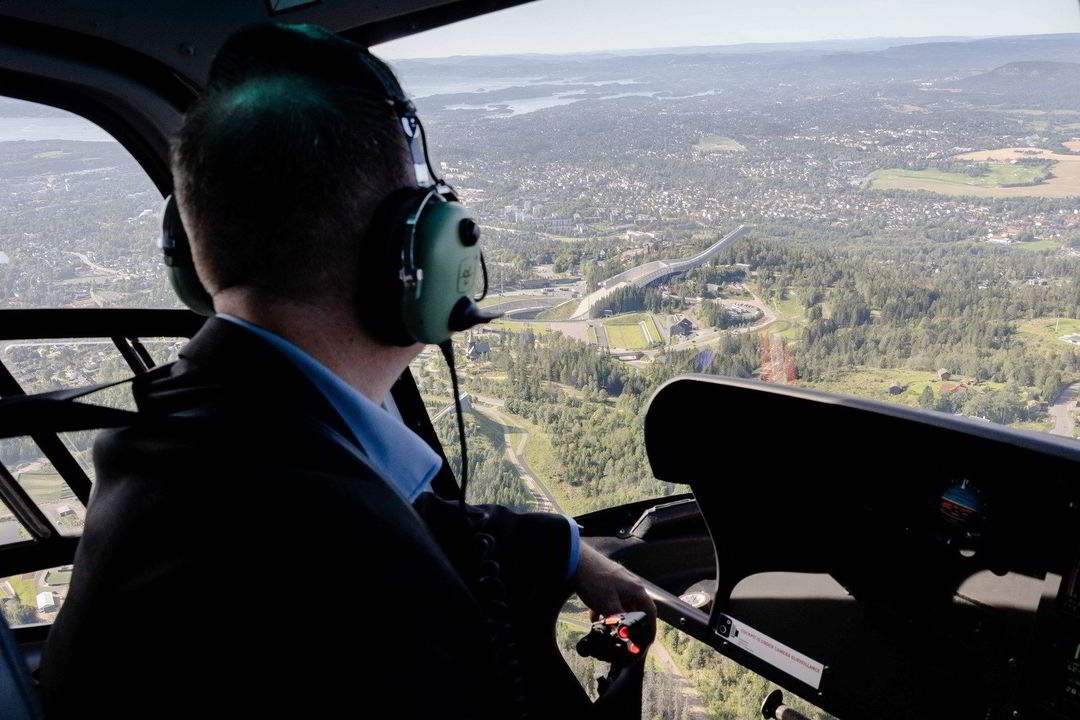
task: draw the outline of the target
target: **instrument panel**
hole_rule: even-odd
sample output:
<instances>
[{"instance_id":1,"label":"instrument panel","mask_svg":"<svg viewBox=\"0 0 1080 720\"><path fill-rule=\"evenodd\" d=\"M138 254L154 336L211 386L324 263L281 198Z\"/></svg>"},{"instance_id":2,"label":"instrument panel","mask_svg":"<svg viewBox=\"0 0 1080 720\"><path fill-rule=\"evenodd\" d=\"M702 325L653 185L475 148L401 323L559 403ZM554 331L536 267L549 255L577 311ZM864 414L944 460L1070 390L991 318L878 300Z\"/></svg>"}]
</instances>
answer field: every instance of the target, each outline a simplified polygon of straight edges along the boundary
<instances>
[{"instance_id":1,"label":"instrument panel","mask_svg":"<svg viewBox=\"0 0 1080 720\"><path fill-rule=\"evenodd\" d=\"M653 397L646 419L646 447L657 478L689 485L707 523L716 554L715 594L710 622L719 639L715 647L842 718L1076 718L1080 710L1080 443L935 413L751 381L695 376L671 380ZM746 627L803 664L801 668L731 647L731 627ZM727 463L698 457L684 449L716 446L718 436L731 446ZM779 417L791 431L781 437L766 431ZM805 667L821 667L820 677L808 682ZM718 407L724 408L724 423L716 422Z\"/></svg>"}]
</instances>

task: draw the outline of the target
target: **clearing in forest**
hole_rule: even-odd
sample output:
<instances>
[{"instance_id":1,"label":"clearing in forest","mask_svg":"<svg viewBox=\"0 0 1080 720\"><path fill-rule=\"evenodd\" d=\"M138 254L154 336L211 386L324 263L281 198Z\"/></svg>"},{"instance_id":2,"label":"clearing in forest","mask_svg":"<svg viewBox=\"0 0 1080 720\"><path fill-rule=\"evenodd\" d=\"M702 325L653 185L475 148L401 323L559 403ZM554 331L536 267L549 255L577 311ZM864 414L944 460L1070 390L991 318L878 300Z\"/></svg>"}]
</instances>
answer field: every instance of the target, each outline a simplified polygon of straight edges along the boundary
<instances>
[{"instance_id":1,"label":"clearing in forest","mask_svg":"<svg viewBox=\"0 0 1080 720\"><path fill-rule=\"evenodd\" d=\"M718 135L706 135L694 145L694 149L703 153L728 152L744 152L746 148L741 144L732 138Z\"/></svg>"},{"instance_id":2,"label":"clearing in forest","mask_svg":"<svg viewBox=\"0 0 1080 720\"><path fill-rule=\"evenodd\" d=\"M931 169L917 171L897 169L880 170L871 175L871 188L881 190L920 190L953 195L966 195L986 197L1064 197L1080 195L1080 155L1059 154L1042 148L1015 147L966 153L954 156L952 160L988 163L989 172L984 175L974 176ZM1042 166L1014 164L1010 162L1024 159L1052 161L1049 170L1050 176L1039 182L1047 172ZM1080 149L1080 141L1071 141L1065 146L1074 151ZM1002 186L1036 181L1039 184L1010 187Z\"/></svg>"}]
</instances>

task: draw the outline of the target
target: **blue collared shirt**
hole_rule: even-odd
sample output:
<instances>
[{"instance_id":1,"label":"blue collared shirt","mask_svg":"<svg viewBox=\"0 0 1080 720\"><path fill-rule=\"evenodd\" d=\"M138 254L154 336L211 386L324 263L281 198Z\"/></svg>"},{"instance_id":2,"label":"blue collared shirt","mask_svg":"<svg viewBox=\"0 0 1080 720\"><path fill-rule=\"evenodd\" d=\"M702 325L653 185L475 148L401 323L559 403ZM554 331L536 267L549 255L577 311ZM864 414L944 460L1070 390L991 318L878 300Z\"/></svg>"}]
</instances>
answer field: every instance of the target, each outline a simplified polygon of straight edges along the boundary
<instances>
[{"instance_id":1,"label":"blue collared shirt","mask_svg":"<svg viewBox=\"0 0 1080 720\"><path fill-rule=\"evenodd\" d=\"M235 316L220 313L216 316L245 328L262 338L290 359L319 390L343 419L368 459L397 492L411 504L428 486L441 467L443 459L422 439L395 417L348 384L306 352L277 334ZM579 526L567 515L571 535L567 580L575 574L580 556Z\"/></svg>"}]
</instances>

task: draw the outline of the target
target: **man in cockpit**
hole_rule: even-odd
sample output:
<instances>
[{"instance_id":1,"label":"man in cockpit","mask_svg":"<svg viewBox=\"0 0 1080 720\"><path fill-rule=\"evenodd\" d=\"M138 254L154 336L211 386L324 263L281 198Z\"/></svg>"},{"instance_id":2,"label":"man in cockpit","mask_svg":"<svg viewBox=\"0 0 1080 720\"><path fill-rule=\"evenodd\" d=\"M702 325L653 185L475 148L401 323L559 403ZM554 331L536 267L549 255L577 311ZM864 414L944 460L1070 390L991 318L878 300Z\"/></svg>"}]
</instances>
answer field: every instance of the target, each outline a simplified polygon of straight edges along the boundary
<instances>
[{"instance_id":1,"label":"man in cockpit","mask_svg":"<svg viewBox=\"0 0 1080 720\"><path fill-rule=\"evenodd\" d=\"M529 608L574 592L597 614L643 609L655 619L655 609L638 579L580 542L576 525L559 515L467 507L429 492L442 458L382 405L390 390L423 346L386 344L369 326L389 300L376 294L380 238L367 231L377 207L391 192L417 183L400 126L378 86L340 79L362 49L318 28L263 25L243 30L226 42L213 65L207 90L186 114L172 149L175 192L200 280L212 295L215 312L174 363L138 379L133 390L146 423L101 435L95 447L96 485L65 606L49 634L40 679L50 717L326 716L330 711L407 717L509 717L525 703L539 716L585 713L580 690L561 684L567 670L540 670L544 652L556 660L550 612L536 615L542 641L530 646ZM509 637L491 608L475 546L478 530L490 535L514 621Z\"/></svg>"}]
</instances>

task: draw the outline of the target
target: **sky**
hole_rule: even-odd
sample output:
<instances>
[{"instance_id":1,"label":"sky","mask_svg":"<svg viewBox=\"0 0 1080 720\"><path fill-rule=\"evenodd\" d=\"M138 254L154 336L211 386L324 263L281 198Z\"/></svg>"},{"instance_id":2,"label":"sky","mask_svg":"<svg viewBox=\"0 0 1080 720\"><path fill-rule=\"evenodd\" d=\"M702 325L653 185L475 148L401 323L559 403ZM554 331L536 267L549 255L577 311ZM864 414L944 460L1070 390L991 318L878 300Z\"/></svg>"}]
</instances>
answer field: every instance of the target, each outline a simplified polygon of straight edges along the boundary
<instances>
[{"instance_id":1,"label":"sky","mask_svg":"<svg viewBox=\"0 0 1080 720\"><path fill-rule=\"evenodd\" d=\"M1080 2L1076 0L541 0L378 46L375 53L391 59L522 53L558 53L767 42L789 42L880 37L985 36L1080 32Z\"/></svg>"}]
</instances>

